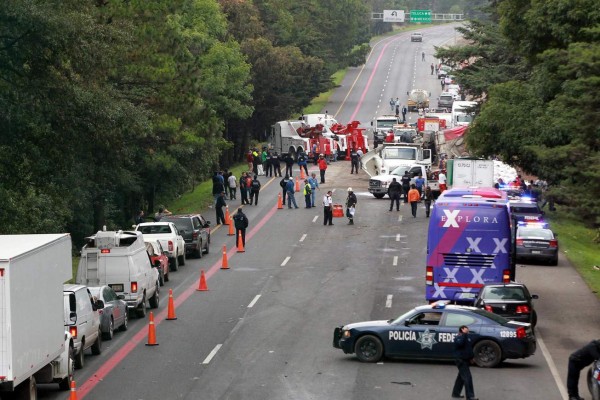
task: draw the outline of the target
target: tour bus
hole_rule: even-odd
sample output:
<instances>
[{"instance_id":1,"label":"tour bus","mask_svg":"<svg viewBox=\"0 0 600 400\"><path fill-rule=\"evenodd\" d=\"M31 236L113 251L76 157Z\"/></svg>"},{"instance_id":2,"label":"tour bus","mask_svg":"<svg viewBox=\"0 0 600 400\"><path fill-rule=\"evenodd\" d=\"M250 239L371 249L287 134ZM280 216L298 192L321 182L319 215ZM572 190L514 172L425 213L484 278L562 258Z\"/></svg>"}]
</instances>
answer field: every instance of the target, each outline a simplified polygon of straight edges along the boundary
<instances>
[{"instance_id":1,"label":"tour bus","mask_svg":"<svg viewBox=\"0 0 600 400\"><path fill-rule=\"evenodd\" d=\"M445 300L460 302L471 297L486 283L496 282L508 282L514 279L515 272L514 247L512 237L507 195L503 192L493 188L454 188L445 191L440 195L431 212L427 243L426 284L426 300L430 302Z\"/></svg>"}]
</instances>

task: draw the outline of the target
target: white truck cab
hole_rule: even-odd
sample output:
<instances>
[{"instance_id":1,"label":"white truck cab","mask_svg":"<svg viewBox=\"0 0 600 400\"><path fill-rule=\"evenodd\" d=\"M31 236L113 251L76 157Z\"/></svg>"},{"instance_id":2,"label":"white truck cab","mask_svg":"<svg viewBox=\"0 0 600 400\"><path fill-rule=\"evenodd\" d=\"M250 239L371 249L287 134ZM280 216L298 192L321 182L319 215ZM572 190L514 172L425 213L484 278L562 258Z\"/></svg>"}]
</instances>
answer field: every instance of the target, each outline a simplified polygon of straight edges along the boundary
<instances>
[{"instance_id":1,"label":"white truck cab","mask_svg":"<svg viewBox=\"0 0 600 400\"><path fill-rule=\"evenodd\" d=\"M361 159L363 165L363 169L369 176L384 175L388 174L395 169L401 166L408 168L415 164L419 164L429 168L432 162L430 149L423 149L420 144L392 143L384 143L383 145L365 154Z\"/></svg>"}]
</instances>

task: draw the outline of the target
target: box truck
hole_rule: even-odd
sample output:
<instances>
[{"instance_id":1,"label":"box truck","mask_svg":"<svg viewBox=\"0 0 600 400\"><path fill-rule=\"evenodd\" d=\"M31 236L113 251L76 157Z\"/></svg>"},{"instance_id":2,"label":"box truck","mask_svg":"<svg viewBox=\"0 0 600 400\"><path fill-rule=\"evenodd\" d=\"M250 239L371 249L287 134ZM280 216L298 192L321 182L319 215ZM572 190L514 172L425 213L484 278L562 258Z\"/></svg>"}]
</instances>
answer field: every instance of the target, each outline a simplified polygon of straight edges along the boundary
<instances>
[{"instance_id":1,"label":"box truck","mask_svg":"<svg viewBox=\"0 0 600 400\"><path fill-rule=\"evenodd\" d=\"M0 396L4 398L3 392L16 392L19 399L37 399L36 383L58 383L61 389L68 390L72 379L73 363L70 354L70 334L64 329L63 283L72 277L71 244L70 234L32 234L30 235L0 235Z\"/></svg>"}]
</instances>

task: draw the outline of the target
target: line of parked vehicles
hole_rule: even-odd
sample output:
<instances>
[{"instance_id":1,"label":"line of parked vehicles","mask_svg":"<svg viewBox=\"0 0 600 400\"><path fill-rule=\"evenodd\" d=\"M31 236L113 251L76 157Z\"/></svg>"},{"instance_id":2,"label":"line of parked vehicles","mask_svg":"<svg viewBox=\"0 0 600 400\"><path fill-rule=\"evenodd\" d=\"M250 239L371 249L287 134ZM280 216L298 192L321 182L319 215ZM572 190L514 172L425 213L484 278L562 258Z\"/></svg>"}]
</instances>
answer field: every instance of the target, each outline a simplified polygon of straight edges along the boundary
<instances>
[{"instance_id":1,"label":"line of parked vehicles","mask_svg":"<svg viewBox=\"0 0 600 400\"><path fill-rule=\"evenodd\" d=\"M129 317L145 318L147 306L158 309L160 289L169 279L169 274L185 264L186 256L200 258L210 250L210 223L199 214L164 216L160 221L140 223L127 231L100 231L87 238L83 247L74 283L63 284L72 278L72 244L70 234L23 235L0 235L0 397L13 394L20 399L37 399L37 383L58 383L61 390L70 390L74 370L84 367L84 353L89 349L94 356L102 352L102 340L111 340L115 332L128 330ZM30 293L35 293L39 301L34 301Z\"/></svg>"}]
</instances>

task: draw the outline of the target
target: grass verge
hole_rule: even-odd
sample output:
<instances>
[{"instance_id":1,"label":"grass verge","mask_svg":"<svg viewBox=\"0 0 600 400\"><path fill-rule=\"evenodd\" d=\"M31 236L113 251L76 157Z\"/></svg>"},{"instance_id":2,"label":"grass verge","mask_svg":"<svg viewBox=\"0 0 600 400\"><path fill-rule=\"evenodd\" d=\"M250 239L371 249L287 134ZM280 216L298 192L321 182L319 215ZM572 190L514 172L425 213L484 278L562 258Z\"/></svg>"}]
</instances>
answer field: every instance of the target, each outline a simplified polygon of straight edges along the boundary
<instances>
[{"instance_id":1,"label":"grass verge","mask_svg":"<svg viewBox=\"0 0 600 400\"><path fill-rule=\"evenodd\" d=\"M594 269L594 266L600 266L600 245L592 240L598 235L593 229L587 228L559 208L556 212L547 212L546 216L548 217L552 230L558 234L558 238L560 249L566 256L599 299L600 299L600 270Z\"/></svg>"}]
</instances>

